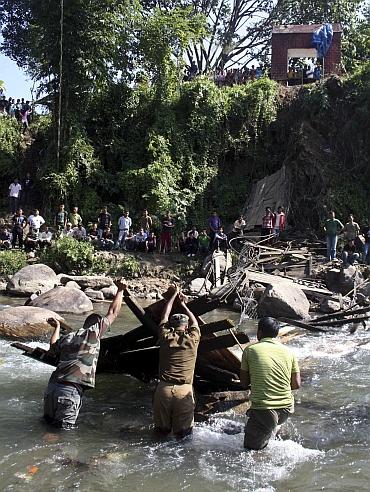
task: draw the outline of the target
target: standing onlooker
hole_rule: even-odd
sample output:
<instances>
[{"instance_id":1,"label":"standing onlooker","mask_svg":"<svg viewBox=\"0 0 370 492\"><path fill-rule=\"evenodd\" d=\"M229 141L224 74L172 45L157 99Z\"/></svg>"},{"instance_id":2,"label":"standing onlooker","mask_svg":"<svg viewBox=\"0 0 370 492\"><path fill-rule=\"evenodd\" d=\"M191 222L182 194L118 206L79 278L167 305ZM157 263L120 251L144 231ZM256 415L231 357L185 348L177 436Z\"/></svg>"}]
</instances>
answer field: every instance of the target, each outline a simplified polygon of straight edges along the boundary
<instances>
[{"instance_id":1,"label":"standing onlooker","mask_svg":"<svg viewBox=\"0 0 370 492\"><path fill-rule=\"evenodd\" d=\"M28 128L29 127L28 118L29 111L27 109L23 108L22 110L21 108L21 118L22 128L22 133L26 133L25 132Z\"/></svg>"},{"instance_id":2,"label":"standing onlooker","mask_svg":"<svg viewBox=\"0 0 370 492\"><path fill-rule=\"evenodd\" d=\"M33 214L28 217L28 221L30 228L34 234L38 235L40 228L45 222L44 218L41 216L38 209L35 209Z\"/></svg>"},{"instance_id":3,"label":"standing onlooker","mask_svg":"<svg viewBox=\"0 0 370 492\"><path fill-rule=\"evenodd\" d=\"M22 188L22 187L17 178L15 178L13 182L9 185L9 190L10 212L14 214L17 212L19 204L20 195Z\"/></svg>"},{"instance_id":4,"label":"standing onlooker","mask_svg":"<svg viewBox=\"0 0 370 492\"><path fill-rule=\"evenodd\" d=\"M62 231L65 229L67 222L68 215L66 211L65 212L65 208L64 204L60 204L58 210L55 215L54 222L54 224L57 229L57 231Z\"/></svg>"},{"instance_id":5,"label":"standing onlooker","mask_svg":"<svg viewBox=\"0 0 370 492\"><path fill-rule=\"evenodd\" d=\"M125 211L123 215L119 218L118 223L118 227L119 231L118 235L117 244L116 243L117 248L121 247L122 249L126 249L125 239L128 234L129 231L132 226L132 220L130 216L129 218L129 211Z\"/></svg>"},{"instance_id":6,"label":"standing onlooker","mask_svg":"<svg viewBox=\"0 0 370 492\"><path fill-rule=\"evenodd\" d=\"M146 208L143 212L143 214L140 220L140 224L141 226L148 235L150 231L151 231L153 226L153 222L152 217L148 214L148 210Z\"/></svg>"},{"instance_id":7,"label":"standing onlooker","mask_svg":"<svg viewBox=\"0 0 370 492\"><path fill-rule=\"evenodd\" d=\"M365 240L365 241L363 249L363 263L367 263L367 256L369 255L370 251L370 217L368 220L368 225L363 228L362 231L363 236L364 234ZM369 264L370 262L370 257L369 259Z\"/></svg>"},{"instance_id":8,"label":"standing onlooker","mask_svg":"<svg viewBox=\"0 0 370 492\"><path fill-rule=\"evenodd\" d=\"M348 240L346 241L351 241L351 240L355 241L358 236L360 232L360 228L358 224L359 223L354 222L354 216L350 213L348 220L348 221L345 225L343 230L345 238Z\"/></svg>"},{"instance_id":9,"label":"standing onlooker","mask_svg":"<svg viewBox=\"0 0 370 492\"><path fill-rule=\"evenodd\" d=\"M221 251L226 252L228 248L228 240L227 236L224 232L222 227L220 227L220 228L215 235L213 242L213 251L217 249Z\"/></svg>"},{"instance_id":10,"label":"standing onlooker","mask_svg":"<svg viewBox=\"0 0 370 492\"><path fill-rule=\"evenodd\" d=\"M208 220L209 230L210 228L210 235L209 233L210 239L210 244L212 245L215 236L217 232L221 226L221 221L216 211L213 211L211 215Z\"/></svg>"},{"instance_id":11,"label":"standing onlooker","mask_svg":"<svg viewBox=\"0 0 370 492\"><path fill-rule=\"evenodd\" d=\"M104 207L102 207L101 211L98 217L98 224L99 238L102 238L103 234L106 229L106 228L110 228L112 223L111 219L111 215L108 213L107 208L105 205Z\"/></svg>"},{"instance_id":12,"label":"standing onlooker","mask_svg":"<svg viewBox=\"0 0 370 492\"><path fill-rule=\"evenodd\" d=\"M274 215L271 209L271 207L266 207L265 211L265 215L262 218L262 224L261 235L262 239L265 236L269 236L272 234L273 230L274 219Z\"/></svg>"},{"instance_id":13,"label":"standing onlooker","mask_svg":"<svg viewBox=\"0 0 370 492\"><path fill-rule=\"evenodd\" d=\"M18 238L18 243L20 250L23 246L23 236L24 230L27 224L27 220L25 216L23 214L23 210L19 209L12 219L13 226L12 233L12 247L15 248L17 240Z\"/></svg>"},{"instance_id":14,"label":"standing onlooker","mask_svg":"<svg viewBox=\"0 0 370 492\"><path fill-rule=\"evenodd\" d=\"M202 254L206 254L210 248L210 238L207 233L207 229L203 229L199 235L198 237L199 247L199 252Z\"/></svg>"},{"instance_id":15,"label":"standing onlooker","mask_svg":"<svg viewBox=\"0 0 370 492\"><path fill-rule=\"evenodd\" d=\"M69 221L72 225L73 228L78 227L81 223L82 225L82 218L80 214L78 212L78 207L74 207L73 206L72 211L69 216Z\"/></svg>"},{"instance_id":16,"label":"standing onlooker","mask_svg":"<svg viewBox=\"0 0 370 492\"><path fill-rule=\"evenodd\" d=\"M281 232L285 229L286 223L286 216L284 212L283 207L279 206L276 213L274 214L273 225L273 231L276 238L277 240L279 237Z\"/></svg>"},{"instance_id":17,"label":"standing onlooker","mask_svg":"<svg viewBox=\"0 0 370 492\"><path fill-rule=\"evenodd\" d=\"M164 217L162 221L162 225L160 247L160 252L165 253L167 253L171 251L172 234L172 231L175 226L175 222L170 213L171 212L167 212L166 216Z\"/></svg>"},{"instance_id":18,"label":"standing onlooker","mask_svg":"<svg viewBox=\"0 0 370 492\"><path fill-rule=\"evenodd\" d=\"M23 207L27 207L30 203L31 201L32 191L34 183L30 173L28 172L27 171L25 179L23 180L21 198L22 203Z\"/></svg>"},{"instance_id":19,"label":"standing onlooker","mask_svg":"<svg viewBox=\"0 0 370 492\"><path fill-rule=\"evenodd\" d=\"M337 219L335 217L335 212L330 210L329 214L329 218L325 221L324 230L326 232L327 246L327 257L328 261L334 260L336 256L336 248L337 244L338 236L342 231L344 227L342 223Z\"/></svg>"}]
</instances>

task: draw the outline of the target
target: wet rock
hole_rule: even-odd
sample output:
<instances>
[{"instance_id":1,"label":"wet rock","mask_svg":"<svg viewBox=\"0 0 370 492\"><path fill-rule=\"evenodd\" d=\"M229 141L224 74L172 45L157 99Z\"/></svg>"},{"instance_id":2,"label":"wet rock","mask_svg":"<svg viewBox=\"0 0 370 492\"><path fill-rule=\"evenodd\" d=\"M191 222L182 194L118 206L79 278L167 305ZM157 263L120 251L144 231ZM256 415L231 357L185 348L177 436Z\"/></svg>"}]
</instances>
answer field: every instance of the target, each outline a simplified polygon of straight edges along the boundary
<instances>
[{"instance_id":1,"label":"wet rock","mask_svg":"<svg viewBox=\"0 0 370 492\"><path fill-rule=\"evenodd\" d=\"M83 290L88 289L93 289L98 290L113 285L113 281L110 277L100 276L71 276L62 274L59 275L60 279L60 283L63 285L70 281L75 281Z\"/></svg>"},{"instance_id":2,"label":"wet rock","mask_svg":"<svg viewBox=\"0 0 370 492\"><path fill-rule=\"evenodd\" d=\"M36 264L32 265L29 265L23 268L14 275L12 277L7 283L6 288L7 293L16 296L28 296L35 292L39 291L42 293L52 289L54 286L59 284L58 278L54 271L48 266L41 264Z\"/></svg>"},{"instance_id":3,"label":"wet rock","mask_svg":"<svg viewBox=\"0 0 370 492\"><path fill-rule=\"evenodd\" d=\"M71 313L85 313L93 310L92 302L86 294L80 290L73 288L68 288L60 286L40 295L29 303L30 306L49 309L56 312Z\"/></svg>"},{"instance_id":4,"label":"wet rock","mask_svg":"<svg viewBox=\"0 0 370 492\"><path fill-rule=\"evenodd\" d=\"M203 295L207 293L212 287L212 285L210 281L204 278L199 277L191 281L188 288L190 293L192 294Z\"/></svg>"},{"instance_id":5,"label":"wet rock","mask_svg":"<svg viewBox=\"0 0 370 492\"><path fill-rule=\"evenodd\" d=\"M67 288L81 290L81 288L77 282L74 281L70 281L65 284L65 288Z\"/></svg>"},{"instance_id":6,"label":"wet rock","mask_svg":"<svg viewBox=\"0 0 370 492\"><path fill-rule=\"evenodd\" d=\"M259 316L284 317L295 319L302 319L308 316L310 305L308 300L302 290L293 284L281 283L282 284L268 285L266 288L260 300L258 307L258 312Z\"/></svg>"},{"instance_id":7,"label":"wet rock","mask_svg":"<svg viewBox=\"0 0 370 492\"><path fill-rule=\"evenodd\" d=\"M359 272L355 266L351 265L346 268L339 269L335 268L331 269L326 273L325 282L327 286L331 291L339 293L346 294L351 291L354 287L355 283L359 284L363 278L361 273Z\"/></svg>"},{"instance_id":8,"label":"wet rock","mask_svg":"<svg viewBox=\"0 0 370 492\"><path fill-rule=\"evenodd\" d=\"M320 312L329 314L340 310L341 306L339 302L331 299L324 299L321 303L319 308Z\"/></svg>"},{"instance_id":9,"label":"wet rock","mask_svg":"<svg viewBox=\"0 0 370 492\"><path fill-rule=\"evenodd\" d=\"M114 298L117 293L118 289L116 285L115 286L114 284L109 287L105 287L99 290L103 293L104 298L110 300Z\"/></svg>"},{"instance_id":10,"label":"wet rock","mask_svg":"<svg viewBox=\"0 0 370 492\"><path fill-rule=\"evenodd\" d=\"M4 292L6 290L7 282L0 281L0 292Z\"/></svg>"},{"instance_id":11,"label":"wet rock","mask_svg":"<svg viewBox=\"0 0 370 492\"><path fill-rule=\"evenodd\" d=\"M104 300L104 296L103 292L89 288L88 288L86 289L85 289L84 293L88 298L93 300L96 301L100 301Z\"/></svg>"},{"instance_id":12,"label":"wet rock","mask_svg":"<svg viewBox=\"0 0 370 492\"><path fill-rule=\"evenodd\" d=\"M56 313L50 310L37 307L23 306L19 306L17 307L10 307L0 311L0 337L9 339L22 340L30 340L43 338L49 336L53 331L53 327L47 323L47 319L51 317L61 320L64 319Z\"/></svg>"}]
</instances>

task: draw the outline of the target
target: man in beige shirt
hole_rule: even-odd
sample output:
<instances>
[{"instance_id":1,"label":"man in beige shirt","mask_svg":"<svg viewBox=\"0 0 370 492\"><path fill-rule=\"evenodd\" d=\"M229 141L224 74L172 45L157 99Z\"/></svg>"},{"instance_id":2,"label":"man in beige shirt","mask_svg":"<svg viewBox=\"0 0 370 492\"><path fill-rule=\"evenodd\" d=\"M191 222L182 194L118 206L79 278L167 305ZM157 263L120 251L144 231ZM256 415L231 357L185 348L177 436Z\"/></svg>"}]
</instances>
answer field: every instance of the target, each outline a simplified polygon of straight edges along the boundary
<instances>
[{"instance_id":1,"label":"man in beige shirt","mask_svg":"<svg viewBox=\"0 0 370 492\"><path fill-rule=\"evenodd\" d=\"M159 344L160 348L159 359L159 377L160 381L154 395L153 406L154 422L156 431L166 435L172 432L176 437L181 438L191 433L194 423L194 410L195 404L192 386L198 347L200 339L200 332L197 320L194 315L185 304L185 296L175 287L174 292L166 304L163 311L159 329ZM183 310L187 314L174 314L169 318L176 297L180 300Z\"/></svg>"}]
</instances>

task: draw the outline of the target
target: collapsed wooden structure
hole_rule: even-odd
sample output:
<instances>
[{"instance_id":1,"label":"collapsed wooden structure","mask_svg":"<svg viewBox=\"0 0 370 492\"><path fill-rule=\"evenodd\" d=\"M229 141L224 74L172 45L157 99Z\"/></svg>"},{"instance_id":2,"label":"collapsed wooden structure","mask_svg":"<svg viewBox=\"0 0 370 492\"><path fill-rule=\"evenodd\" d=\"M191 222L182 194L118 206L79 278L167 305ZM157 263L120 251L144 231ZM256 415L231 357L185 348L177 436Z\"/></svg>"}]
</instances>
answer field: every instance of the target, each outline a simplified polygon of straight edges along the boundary
<instances>
[{"instance_id":1,"label":"collapsed wooden structure","mask_svg":"<svg viewBox=\"0 0 370 492\"><path fill-rule=\"evenodd\" d=\"M232 391L242 391L239 380L240 360L230 348L236 345L240 348L249 342L248 334L235 332L234 322L226 319L209 323L205 323L201 316L219 307L221 301L203 296L189 302L188 306L197 317L202 335L199 347L194 379L194 385L198 392L204 393ZM139 305L127 289L124 293L124 299L127 305L138 319L141 325L127 333L102 339L97 372L124 373L146 382L154 379L158 376L159 357L159 348L157 343L158 326L164 306L169 293L164 293L164 298L145 308ZM57 364L57 360L51 357L46 350L39 347L35 348L19 343L14 343L11 345L23 351L27 356L54 366ZM176 300L171 313L182 312L182 305Z\"/></svg>"}]
</instances>

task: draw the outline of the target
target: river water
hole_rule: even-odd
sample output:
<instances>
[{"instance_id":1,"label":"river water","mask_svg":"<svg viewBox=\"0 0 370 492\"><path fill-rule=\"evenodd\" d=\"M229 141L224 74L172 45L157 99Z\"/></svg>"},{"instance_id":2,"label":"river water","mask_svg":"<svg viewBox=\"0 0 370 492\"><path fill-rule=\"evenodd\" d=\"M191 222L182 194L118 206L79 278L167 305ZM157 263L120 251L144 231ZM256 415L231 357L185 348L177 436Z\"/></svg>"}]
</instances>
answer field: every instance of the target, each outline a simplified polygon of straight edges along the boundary
<instances>
[{"instance_id":1,"label":"river water","mask_svg":"<svg viewBox=\"0 0 370 492\"><path fill-rule=\"evenodd\" d=\"M369 428L370 344L358 345L370 339L369 333L362 328L352 335L344 328L331 335L307 334L291 341L289 345L297 354L302 369L303 385L296 395L296 412L284 429L281 440L272 441L264 451L247 453L243 449L243 425L245 417L231 411L216 415L210 423L197 424L193 436L181 442L171 439L158 442L151 433L151 400L153 388L124 375L106 374L98 376L96 389L86 393L77 430L53 434L42 422L42 396L53 368L27 358L5 341L0 341L0 491L88 491L173 492L185 490L199 492L252 491L331 491L370 490ZM125 306L114 326L114 333L123 332L138 324ZM65 317L73 326L78 327L83 317ZM0 303L20 303L8 298L0 298Z\"/></svg>"}]
</instances>

